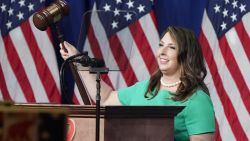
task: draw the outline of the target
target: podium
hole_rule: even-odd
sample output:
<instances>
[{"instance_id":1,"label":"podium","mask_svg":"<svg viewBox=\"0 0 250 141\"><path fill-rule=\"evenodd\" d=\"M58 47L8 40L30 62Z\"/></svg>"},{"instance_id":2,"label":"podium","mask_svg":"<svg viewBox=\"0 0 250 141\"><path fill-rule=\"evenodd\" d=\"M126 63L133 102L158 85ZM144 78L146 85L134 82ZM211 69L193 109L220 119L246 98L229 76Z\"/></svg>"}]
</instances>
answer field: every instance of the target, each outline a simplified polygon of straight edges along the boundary
<instances>
[{"instance_id":1,"label":"podium","mask_svg":"<svg viewBox=\"0 0 250 141\"><path fill-rule=\"evenodd\" d=\"M174 141L174 116L184 108L181 106L107 106L105 107L101 107L100 112L101 121L100 124L100 140L103 141ZM33 104L18 104L14 106L36 109L59 109L67 112L70 118L75 122L76 130L75 135L73 141L79 141L83 140L86 141L95 141L95 106L64 105Z\"/></svg>"},{"instance_id":2,"label":"podium","mask_svg":"<svg viewBox=\"0 0 250 141\"><path fill-rule=\"evenodd\" d=\"M174 141L174 116L183 109L183 107L169 106L125 106L127 107L121 106L111 106L106 108L104 126L104 140L107 141L164 141Z\"/></svg>"},{"instance_id":3,"label":"podium","mask_svg":"<svg viewBox=\"0 0 250 141\"><path fill-rule=\"evenodd\" d=\"M2 103L1 101L0 106L0 141L66 141L66 132L67 134L66 127L66 121L67 117L65 112L60 110L54 109L42 108L38 108L32 109L26 106L27 107L19 106L14 106L13 104L7 103Z\"/></svg>"}]
</instances>

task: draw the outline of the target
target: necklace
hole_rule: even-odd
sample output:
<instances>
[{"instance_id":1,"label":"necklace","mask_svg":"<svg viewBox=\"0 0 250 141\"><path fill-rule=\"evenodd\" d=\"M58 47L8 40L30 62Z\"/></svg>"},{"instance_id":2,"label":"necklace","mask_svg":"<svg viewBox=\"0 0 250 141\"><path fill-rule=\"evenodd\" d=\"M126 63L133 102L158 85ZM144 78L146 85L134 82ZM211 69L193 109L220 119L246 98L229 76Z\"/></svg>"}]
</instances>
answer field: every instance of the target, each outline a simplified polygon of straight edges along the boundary
<instances>
[{"instance_id":1,"label":"necklace","mask_svg":"<svg viewBox=\"0 0 250 141\"><path fill-rule=\"evenodd\" d=\"M178 81L173 83L168 84L164 82L162 76L160 80L160 81L162 85L168 88L174 87L180 84L181 82L182 81Z\"/></svg>"}]
</instances>

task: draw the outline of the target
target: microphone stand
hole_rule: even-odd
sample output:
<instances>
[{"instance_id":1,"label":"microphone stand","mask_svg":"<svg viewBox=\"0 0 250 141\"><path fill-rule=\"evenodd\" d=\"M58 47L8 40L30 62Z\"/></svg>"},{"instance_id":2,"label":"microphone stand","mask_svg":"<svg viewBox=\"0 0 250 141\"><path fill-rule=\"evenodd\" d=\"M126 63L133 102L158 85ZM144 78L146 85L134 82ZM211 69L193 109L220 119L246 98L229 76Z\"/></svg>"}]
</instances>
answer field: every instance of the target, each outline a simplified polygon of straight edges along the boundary
<instances>
[{"instance_id":1,"label":"microphone stand","mask_svg":"<svg viewBox=\"0 0 250 141\"><path fill-rule=\"evenodd\" d=\"M96 75L96 91L97 89L96 94L96 141L99 141L100 135L100 105L101 97L100 93L101 87L100 83L101 79L100 78L101 74L107 74L109 70L108 68L93 68L91 67L89 71L91 73L95 73Z\"/></svg>"},{"instance_id":2,"label":"microphone stand","mask_svg":"<svg viewBox=\"0 0 250 141\"><path fill-rule=\"evenodd\" d=\"M100 104L101 98L100 93L101 87L100 83L101 79L100 78L101 74L107 74L109 70L109 69L104 67L100 68L96 67L90 67L90 68L89 72L91 73L95 73L96 75L96 141L99 141L100 139ZM63 43L64 39L64 35L62 34L60 29L58 23L55 23L55 25L57 36L60 42L61 44L62 42L62 47L65 52L68 52L66 48L65 48ZM63 86L62 88L62 92L67 95L66 91L65 93Z\"/></svg>"}]
</instances>

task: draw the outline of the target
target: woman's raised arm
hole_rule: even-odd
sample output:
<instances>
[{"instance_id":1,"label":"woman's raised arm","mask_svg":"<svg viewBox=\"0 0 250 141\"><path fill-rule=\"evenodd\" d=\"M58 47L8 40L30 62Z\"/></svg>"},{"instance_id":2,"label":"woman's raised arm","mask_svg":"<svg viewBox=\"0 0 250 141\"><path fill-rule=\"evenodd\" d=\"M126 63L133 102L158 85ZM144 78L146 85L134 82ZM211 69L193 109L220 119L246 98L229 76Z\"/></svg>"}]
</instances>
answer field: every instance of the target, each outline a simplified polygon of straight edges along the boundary
<instances>
[{"instance_id":1,"label":"woman's raised arm","mask_svg":"<svg viewBox=\"0 0 250 141\"><path fill-rule=\"evenodd\" d=\"M101 81L101 104L106 105L121 105L117 95L117 92L112 90L112 88L105 83L106 82ZM91 97L94 101L96 98L96 74L90 74L89 71L81 71L79 73L81 77L82 82L84 85L87 92ZM65 41L64 43L65 49L66 47L67 52L63 49L62 48L62 44L60 44L60 52L63 59L65 60L71 56L78 54L79 52L74 46Z\"/></svg>"}]
</instances>

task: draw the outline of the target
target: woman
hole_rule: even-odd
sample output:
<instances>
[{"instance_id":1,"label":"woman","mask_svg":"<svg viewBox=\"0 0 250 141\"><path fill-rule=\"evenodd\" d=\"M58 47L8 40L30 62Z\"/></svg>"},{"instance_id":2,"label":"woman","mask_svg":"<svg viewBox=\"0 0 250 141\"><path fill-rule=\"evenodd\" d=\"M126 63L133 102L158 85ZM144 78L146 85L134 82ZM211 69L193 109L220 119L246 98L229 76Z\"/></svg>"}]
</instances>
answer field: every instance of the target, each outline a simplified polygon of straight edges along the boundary
<instances>
[{"instance_id":1,"label":"woman","mask_svg":"<svg viewBox=\"0 0 250 141\"><path fill-rule=\"evenodd\" d=\"M213 141L214 139L215 126L213 105L210 99L208 89L204 83L204 79L207 74L201 48L197 39L192 31L184 28L170 26L163 34L159 44L159 48L156 55L158 66L158 70L153 74L149 80L141 81L130 87L116 91L112 91L104 82L101 91L102 99L102 103L108 105L156 105L179 106L186 106L175 118L174 129L175 127L175 141L184 141L188 140L195 141ZM89 82L85 84L94 96L95 85L90 86L95 83L95 78L86 72L82 72L83 78ZM65 44L68 54L61 49L60 51L63 58L65 59L79 52L71 45L65 42Z\"/></svg>"}]
</instances>

